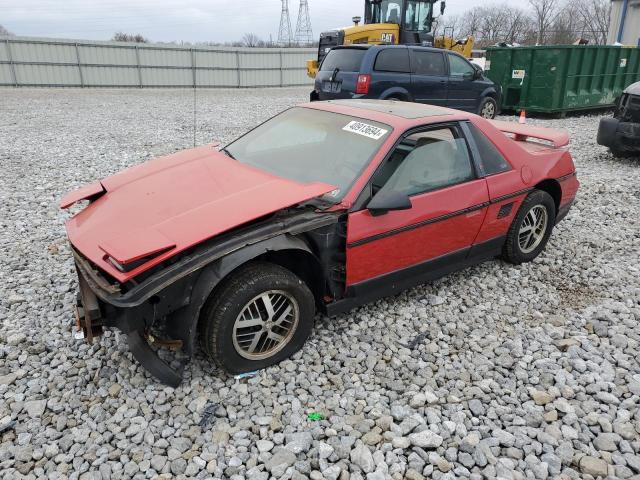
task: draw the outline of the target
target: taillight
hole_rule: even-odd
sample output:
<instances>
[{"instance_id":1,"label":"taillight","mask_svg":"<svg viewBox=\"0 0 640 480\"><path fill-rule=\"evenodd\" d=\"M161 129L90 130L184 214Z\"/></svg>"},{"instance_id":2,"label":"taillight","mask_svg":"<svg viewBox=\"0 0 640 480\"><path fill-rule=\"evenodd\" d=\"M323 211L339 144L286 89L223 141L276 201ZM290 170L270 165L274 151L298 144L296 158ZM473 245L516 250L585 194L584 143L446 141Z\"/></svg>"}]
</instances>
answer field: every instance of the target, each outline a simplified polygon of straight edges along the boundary
<instances>
[{"instance_id":1,"label":"taillight","mask_svg":"<svg viewBox=\"0 0 640 480\"><path fill-rule=\"evenodd\" d=\"M371 75L365 74L359 74L357 81L356 90L356 94L368 94L370 86L371 80Z\"/></svg>"}]
</instances>

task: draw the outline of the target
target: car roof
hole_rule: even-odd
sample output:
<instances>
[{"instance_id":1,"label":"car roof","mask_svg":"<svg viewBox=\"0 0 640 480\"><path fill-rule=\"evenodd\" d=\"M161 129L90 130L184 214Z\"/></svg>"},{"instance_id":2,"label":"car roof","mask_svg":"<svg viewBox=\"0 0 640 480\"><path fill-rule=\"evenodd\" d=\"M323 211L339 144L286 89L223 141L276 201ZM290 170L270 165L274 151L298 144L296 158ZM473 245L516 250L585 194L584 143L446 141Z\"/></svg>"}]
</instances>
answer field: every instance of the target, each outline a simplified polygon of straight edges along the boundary
<instances>
[{"instance_id":1,"label":"car roof","mask_svg":"<svg viewBox=\"0 0 640 480\"><path fill-rule=\"evenodd\" d=\"M401 44L352 44L350 45L343 45L334 47L330 50L340 50L359 49L363 50L372 49L378 50L387 49L405 49L409 48L422 50L427 51L431 51L441 53L445 51L439 48L420 45L418 44L411 44L409 45ZM450 53L454 53L460 55L456 52L452 51L447 51Z\"/></svg>"},{"instance_id":2,"label":"car roof","mask_svg":"<svg viewBox=\"0 0 640 480\"><path fill-rule=\"evenodd\" d=\"M392 100L352 99L348 100L333 100L309 103L302 105L304 107L317 109L359 117L381 122L398 127L400 123L407 124L424 123L424 120L431 120L425 123L433 123L441 121L451 121L469 118L469 115L464 112L436 106Z\"/></svg>"}]
</instances>

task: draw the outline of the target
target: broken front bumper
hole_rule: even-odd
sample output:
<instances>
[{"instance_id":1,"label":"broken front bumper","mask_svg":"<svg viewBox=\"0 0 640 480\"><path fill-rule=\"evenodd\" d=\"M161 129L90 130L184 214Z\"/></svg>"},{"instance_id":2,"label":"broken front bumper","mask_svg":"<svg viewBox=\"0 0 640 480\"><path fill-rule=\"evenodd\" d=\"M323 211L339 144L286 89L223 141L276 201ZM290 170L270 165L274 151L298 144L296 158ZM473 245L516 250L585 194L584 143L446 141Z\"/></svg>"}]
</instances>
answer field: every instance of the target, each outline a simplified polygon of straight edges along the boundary
<instances>
[{"instance_id":1,"label":"broken front bumper","mask_svg":"<svg viewBox=\"0 0 640 480\"><path fill-rule=\"evenodd\" d=\"M603 118L600 122L597 137L597 143L604 146L608 147L616 152L623 153L640 153L640 123L632 122L625 122L615 118Z\"/></svg>"},{"instance_id":2,"label":"broken front bumper","mask_svg":"<svg viewBox=\"0 0 640 480\"><path fill-rule=\"evenodd\" d=\"M103 295L105 286L99 287L96 283L98 279L87 273L88 264L76 256L76 262L79 289L75 311L76 330L75 337L85 339L88 343L93 343L94 339L103 334L105 328L115 328L127 335L129 349L136 360L152 375L165 384L176 388L182 382L182 374L163 361L151 347L149 343L163 344L148 333L149 327L153 324L154 316L149 317L150 305L144 304L137 307L125 308L117 307L107 302L95 293L100 290ZM182 341L171 342L170 348L182 347Z\"/></svg>"}]
</instances>

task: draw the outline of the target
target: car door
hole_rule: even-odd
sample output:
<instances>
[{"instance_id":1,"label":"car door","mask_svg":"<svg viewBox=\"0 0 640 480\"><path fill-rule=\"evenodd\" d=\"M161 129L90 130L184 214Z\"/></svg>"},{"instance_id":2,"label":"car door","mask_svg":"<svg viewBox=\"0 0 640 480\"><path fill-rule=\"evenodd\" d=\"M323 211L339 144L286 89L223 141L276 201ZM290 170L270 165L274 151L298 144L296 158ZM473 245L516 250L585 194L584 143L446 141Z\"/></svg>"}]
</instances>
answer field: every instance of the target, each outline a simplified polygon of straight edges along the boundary
<instances>
[{"instance_id":1,"label":"car door","mask_svg":"<svg viewBox=\"0 0 640 480\"><path fill-rule=\"evenodd\" d=\"M454 53L446 53L449 69L449 81L447 107L476 113L479 107L480 95L479 86L475 83L476 71L472 64L461 56Z\"/></svg>"},{"instance_id":2,"label":"car door","mask_svg":"<svg viewBox=\"0 0 640 480\"><path fill-rule=\"evenodd\" d=\"M347 235L347 286L352 287L370 281L392 281L403 275L414 275L418 271L454 266L457 261L463 261L482 225L488 203L488 192L485 180L478 178L469 154L468 144L458 123L412 131L403 139L377 169L370 182L369 196L391 190L409 195L411 209L392 211L376 216L365 208L349 213Z\"/></svg>"},{"instance_id":3,"label":"car door","mask_svg":"<svg viewBox=\"0 0 640 480\"><path fill-rule=\"evenodd\" d=\"M441 106L446 106L447 102L448 86L448 79L445 62L444 53L422 49L411 49L411 64L412 68L411 83L411 91L415 101L418 102Z\"/></svg>"},{"instance_id":4,"label":"car door","mask_svg":"<svg viewBox=\"0 0 640 480\"><path fill-rule=\"evenodd\" d=\"M410 89L411 76L410 73L410 66L409 49L405 47L387 47L380 50L377 54L374 63L370 89L368 98L387 98L394 95L398 96L402 95Z\"/></svg>"}]
</instances>

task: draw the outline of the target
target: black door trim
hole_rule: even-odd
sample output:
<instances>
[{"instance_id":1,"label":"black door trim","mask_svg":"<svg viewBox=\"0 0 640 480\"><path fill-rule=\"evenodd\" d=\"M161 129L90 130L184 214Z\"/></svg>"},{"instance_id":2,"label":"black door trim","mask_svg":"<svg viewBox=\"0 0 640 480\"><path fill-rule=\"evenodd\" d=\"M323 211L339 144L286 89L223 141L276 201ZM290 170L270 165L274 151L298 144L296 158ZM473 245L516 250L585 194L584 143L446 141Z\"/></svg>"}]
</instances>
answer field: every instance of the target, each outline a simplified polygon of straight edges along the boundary
<instances>
[{"instance_id":1,"label":"black door trim","mask_svg":"<svg viewBox=\"0 0 640 480\"><path fill-rule=\"evenodd\" d=\"M423 227L424 226L450 219L454 217L480 210L488 206L491 202L485 202L464 209L449 213L444 215L401 227L368 237L351 243L346 246L350 248L356 247L378 240Z\"/></svg>"},{"instance_id":2,"label":"black door trim","mask_svg":"<svg viewBox=\"0 0 640 480\"><path fill-rule=\"evenodd\" d=\"M506 195L469 207L437 217L401 227L355 241L348 244L346 248L354 248L375 241L419 228L438 222L450 219L457 216L470 213L487 207L493 204L502 202L528 193L534 190L534 188L528 188Z\"/></svg>"},{"instance_id":3,"label":"black door trim","mask_svg":"<svg viewBox=\"0 0 640 480\"><path fill-rule=\"evenodd\" d=\"M326 313L331 316L339 314L361 305L399 292L415 285L436 279L453 272L482 262L500 255L505 241L506 236L500 236L482 243L469 247L393 272L389 273L349 286L346 291L344 299L325 305Z\"/></svg>"}]
</instances>

